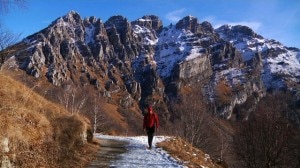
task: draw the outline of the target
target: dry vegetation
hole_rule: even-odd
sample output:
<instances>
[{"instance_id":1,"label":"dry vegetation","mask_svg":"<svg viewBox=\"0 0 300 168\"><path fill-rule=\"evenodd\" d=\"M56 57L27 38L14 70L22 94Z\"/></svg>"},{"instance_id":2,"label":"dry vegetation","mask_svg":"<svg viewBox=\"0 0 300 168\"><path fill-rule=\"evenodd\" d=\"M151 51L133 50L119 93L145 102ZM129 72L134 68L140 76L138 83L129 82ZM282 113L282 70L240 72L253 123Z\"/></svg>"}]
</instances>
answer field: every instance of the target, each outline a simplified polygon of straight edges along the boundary
<instances>
[{"instance_id":1,"label":"dry vegetation","mask_svg":"<svg viewBox=\"0 0 300 168\"><path fill-rule=\"evenodd\" d=\"M216 87L216 92L217 100L218 104L222 105L226 105L231 103L232 91L232 90L228 84L227 84L225 80L221 80Z\"/></svg>"},{"instance_id":2,"label":"dry vegetation","mask_svg":"<svg viewBox=\"0 0 300 168\"><path fill-rule=\"evenodd\" d=\"M196 87L191 89L186 89L184 93L180 95L178 100L173 102L172 106L172 114L174 114L173 124L173 128L177 128L169 130L172 134L180 137L194 147L200 149L209 155L216 160L219 160L222 164L226 165L227 160L232 156L229 151L232 138L234 132L233 125L229 122L213 116L208 103L207 105L200 91Z\"/></svg>"},{"instance_id":3,"label":"dry vegetation","mask_svg":"<svg viewBox=\"0 0 300 168\"><path fill-rule=\"evenodd\" d=\"M95 145L94 145L85 141L92 141L92 136L89 121L84 117L77 115L71 115L62 107L48 101L33 91L34 88L28 88L0 72L0 81L1 85L0 90L0 141L2 144L0 152L0 158L8 157L10 161L14 166L21 167L84 167L92 157L93 150L95 150Z\"/></svg>"},{"instance_id":4,"label":"dry vegetation","mask_svg":"<svg viewBox=\"0 0 300 168\"><path fill-rule=\"evenodd\" d=\"M222 168L227 167L225 163L217 162L211 159L209 155L194 147L193 146L182 139L177 137L178 138L171 138L158 144L157 145L157 146L162 148L168 152L175 158L179 159L179 160L184 162L184 164L190 168L199 168L203 167L216 168Z\"/></svg>"},{"instance_id":5,"label":"dry vegetation","mask_svg":"<svg viewBox=\"0 0 300 168\"><path fill-rule=\"evenodd\" d=\"M139 108L136 102L134 102L133 106L129 108L123 108L119 106L120 99L124 97L121 93L117 93L111 94L111 97L105 96L103 92L100 90L95 89L93 85L87 85L83 86L79 84L77 85L73 83L69 82L65 83L61 86L57 87L53 86L47 79L44 75L41 78L37 79L29 75L22 71L18 70L10 71L3 69L2 71L9 76L18 81L25 84L28 88L34 88L34 91L46 99L54 103L55 104L59 104L70 112L74 114L79 114L83 115L89 119L91 123L93 130L96 128L96 132L100 132L106 134L110 134L114 135L119 134L125 135L126 134L131 135L135 135L138 127L142 132L141 126L142 116ZM126 120L135 120L131 122L129 122ZM74 90L77 92L74 95Z\"/></svg>"},{"instance_id":6,"label":"dry vegetation","mask_svg":"<svg viewBox=\"0 0 300 168\"><path fill-rule=\"evenodd\" d=\"M300 151L299 128L297 124L298 109L297 102L293 102L292 96L284 92L269 94L264 98L254 107L253 102L244 104L235 109L237 114L241 114L241 110L253 108L255 110L249 114L244 112L244 120L233 121L221 119L211 115L213 112L209 105L201 98L200 92L192 88L193 92L186 90L179 97L179 99L171 104L173 117L173 129L170 130L171 134L179 136L194 147L200 149L222 163L226 167L245 167L254 168L289 167L294 168L300 166ZM190 151L186 152L189 148L181 148L181 140L171 140L162 146L168 151L184 161L193 160L199 161L196 157L193 158ZM230 97L231 89L224 81L217 84L217 97L218 101L226 104ZM194 163L188 167L200 167Z\"/></svg>"},{"instance_id":7,"label":"dry vegetation","mask_svg":"<svg viewBox=\"0 0 300 168\"><path fill-rule=\"evenodd\" d=\"M300 166L300 149L299 128L294 127L294 125L289 122L286 116L292 110L289 106L290 101L286 101L288 97L285 94L275 95L268 95L258 104L257 108L250 116L248 120L241 123L237 130L237 132L234 136L234 147L237 158L241 163L242 167L251 168L263 168L282 167L295 168Z\"/></svg>"}]
</instances>

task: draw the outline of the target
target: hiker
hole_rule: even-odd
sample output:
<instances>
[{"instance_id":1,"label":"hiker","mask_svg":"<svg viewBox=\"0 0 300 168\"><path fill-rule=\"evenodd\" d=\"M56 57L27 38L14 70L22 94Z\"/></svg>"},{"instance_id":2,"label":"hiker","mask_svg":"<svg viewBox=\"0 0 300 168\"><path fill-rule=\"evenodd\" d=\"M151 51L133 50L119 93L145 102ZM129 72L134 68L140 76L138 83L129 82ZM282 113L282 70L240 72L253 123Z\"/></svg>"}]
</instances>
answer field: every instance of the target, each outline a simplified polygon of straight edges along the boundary
<instances>
[{"instance_id":1,"label":"hiker","mask_svg":"<svg viewBox=\"0 0 300 168\"><path fill-rule=\"evenodd\" d=\"M148 143L149 147L147 148L151 149L152 147L152 142L154 135L155 130L157 132L159 127L158 116L153 110L151 105L149 105L148 108L148 113L144 115L143 128L146 133L147 133L148 137Z\"/></svg>"}]
</instances>

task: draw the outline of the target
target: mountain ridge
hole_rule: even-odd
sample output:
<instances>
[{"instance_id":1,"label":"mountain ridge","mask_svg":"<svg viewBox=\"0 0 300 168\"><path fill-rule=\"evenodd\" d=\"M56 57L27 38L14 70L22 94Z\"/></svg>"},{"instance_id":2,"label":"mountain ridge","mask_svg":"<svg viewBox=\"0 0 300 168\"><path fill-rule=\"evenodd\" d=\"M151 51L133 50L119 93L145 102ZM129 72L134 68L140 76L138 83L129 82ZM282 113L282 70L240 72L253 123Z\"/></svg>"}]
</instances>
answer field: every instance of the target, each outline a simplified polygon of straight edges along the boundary
<instances>
[{"instance_id":1,"label":"mountain ridge","mask_svg":"<svg viewBox=\"0 0 300 168\"><path fill-rule=\"evenodd\" d=\"M297 129L300 125L300 82L299 49L285 46L275 40L267 39L245 26L223 26L215 30L209 22L201 22L193 16L187 16L175 23L165 27L159 17L152 15L146 15L133 21L119 15L113 16L106 21L93 17L82 18L76 11L72 11L52 22L49 26L1 52L0 56L5 55L6 61L1 65L1 73L20 81L32 89L27 91L18 90L13 93L5 92L5 97L1 93L3 112L19 121L18 112L22 115L25 122L14 124L9 124L9 128L15 128L20 124L24 124L23 130L38 126L37 130L46 141L52 137L53 143L68 145L64 140L71 140L71 145L83 137L81 133L88 135L95 133L114 135L145 135L142 128L143 114L147 112L146 107L150 104L158 115L160 123L159 134L179 136L214 158L218 158L217 162L226 164L230 167L240 167L239 151L247 151L244 153L263 155L256 160L263 165L269 164L267 156L276 148L285 148L285 152L277 153L287 160L278 165L297 165L299 135ZM1 76L4 86L0 91L12 91L15 83L21 83ZM42 116L49 113L53 126L33 116ZM23 104L37 110L24 109L14 110ZM64 164L58 155L51 155L59 164ZM65 111L64 116L53 118L58 111ZM29 131L23 131L27 139L34 138ZM189 150L188 160L194 156L194 150ZM248 146L256 148L252 153L245 150ZM41 161L37 158L35 162L23 162L35 164ZM37 97L44 98L37 105ZM53 128L55 132L46 134L48 130ZM34 148L47 155L42 148ZM60 150L56 152L65 156L65 152ZM85 115L85 119L76 118L80 115ZM66 147L53 146L62 149L71 149ZM237 144L236 138L244 139ZM19 132L7 131L11 135ZM275 144L269 149L267 144ZM81 130L76 123L83 125ZM69 151L69 155L73 156L74 152ZM7 144L7 137L2 140ZM30 149L32 145L24 145ZM25 103L20 104L15 99ZM69 134L77 137L70 138ZM28 96L27 92L35 96ZM254 141L248 145L249 140ZM261 150L270 151L266 153Z\"/></svg>"},{"instance_id":2,"label":"mountain ridge","mask_svg":"<svg viewBox=\"0 0 300 168\"><path fill-rule=\"evenodd\" d=\"M267 90L297 90L299 83L299 49L285 47L276 41L265 39L246 26L222 26L215 30L210 23L205 21L200 23L196 17L186 16L175 24L164 27L158 16L148 15L131 22L126 18L119 15L113 16L105 22L93 16L84 19L74 10L65 15L55 20L46 28L26 38L18 44L24 48L12 54L6 63L13 62L12 64L38 79L45 77L56 86L62 86L68 83L81 87L92 86L104 97L111 98L118 94L116 101L118 105L124 108L129 108L138 104L141 112L149 102L153 102L161 109L166 122L172 115L168 109L170 101L183 93L184 87L201 87L202 92L209 103L213 104L215 113L227 119L232 118L232 113L236 105L245 103L251 97L255 97L254 105L265 95ZM281 70L291 73L285 73L273 70L281 66ZM230 89L230 94L224 93L224 88ZM293 60L294 64L292 65L289 60Z\"/></svg>"}]
</instances>

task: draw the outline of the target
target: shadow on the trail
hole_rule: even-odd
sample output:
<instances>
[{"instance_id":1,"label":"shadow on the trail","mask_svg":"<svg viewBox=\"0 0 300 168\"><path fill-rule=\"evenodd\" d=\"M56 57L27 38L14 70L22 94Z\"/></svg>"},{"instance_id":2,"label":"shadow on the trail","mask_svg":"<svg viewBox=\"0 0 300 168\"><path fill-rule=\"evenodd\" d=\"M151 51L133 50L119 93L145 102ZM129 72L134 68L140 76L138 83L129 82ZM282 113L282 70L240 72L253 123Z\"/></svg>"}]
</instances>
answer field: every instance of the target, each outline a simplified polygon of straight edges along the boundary
<instances>
[{"instance_id":1,"label":"shadow on the trail","mask_svg":"<svg viewBox=\"0 0 300 168\"><path fill-rule=\"evenodd\" d=\"M110 167L110 163L113 161L121 159L120 158L120 154L125 153L127 150L125 146L129 144L129 142L123 141L114 140L110 139L100 139L100 150L97 154L97 158L95 160L91 162L88 168L95 168Z\"/></svg>"}]
</instances>

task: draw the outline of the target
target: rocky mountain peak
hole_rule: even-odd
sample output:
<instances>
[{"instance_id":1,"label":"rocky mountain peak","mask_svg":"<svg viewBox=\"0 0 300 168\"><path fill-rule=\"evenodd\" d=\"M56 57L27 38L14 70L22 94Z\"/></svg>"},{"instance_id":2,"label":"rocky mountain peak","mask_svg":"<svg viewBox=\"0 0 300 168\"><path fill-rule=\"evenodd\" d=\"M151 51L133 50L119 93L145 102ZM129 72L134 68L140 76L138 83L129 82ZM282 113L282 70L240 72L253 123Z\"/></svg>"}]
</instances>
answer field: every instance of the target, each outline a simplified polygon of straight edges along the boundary
<instances>
[{"instance_id":1,"label":"rocky mountain peak","mask_svg":"<svg viewBox=\"0 0 300 168\"><path fill-rule=\"evenodd\" d=\"M62 18L64 21L72 24L73 23L77 23L77 24L81 22L82 20L80 14L75 11L71 11L64 16Z\"/></svg>"},{"instance_id":2,"label":"rocky mountain peak","mask_svg":"<svg viewBox=\"0 0 300 168\"><path fill-rule=\"evenodd\" d=\"M246 26L241 25L237 25L232 27L232 31L235 32L242 34L246 36L252 37L256 37L260 36L258 35L250 28ZM263 37L258 37L261 38Z\"/></svg>"},{"instance_id":3,"label":"rocky mountain peak","mask_svg":"<svg viewBox=\"0 0 300 168\"><path fill-rule=\"evenodd\" d=\"M160 20L158 16L152 15L147 15L143 16L143 17L136 20L132 22L132 25L136 25L143 26L151 30L152 29L159 33L162 31L163 25L162 21Z\"/></svg>"},{"instance_id":4,"label":"rocky mountain peak","mask_svg":"<svg viewBox=\"0 0 300 168\"><path fill-rule=\"evenodd\" d=\"M115 15L117 16L113 16L108 19L105 23L105 24L106 29L110 29L110 28L114 27L118 30L117 31L123 30L125 28L129 28L127 27L131 26L127 18L124 17L120 15Z\"/></svg>"},{"instance_id":5,"label":"rocky mountain peak","mask_svg":"<svg viewBox=\"0 0 300 168\"><path fill-rule=\"evenodd\" d=\"M94 16L92 16L84 19L84 23L89 23L94 24L99 20L100 22L100 19L98 19Z\"/></svg>"},{"instance_id":6,"label":"rocky mountain peak","mask_svg":"<svg viewBox=\"0 0 300 168\"><path fill-rule=\"evenodd\" d=\"M114 48L120 51L125 52L124 48L125 47L121 45L129 45L130 41L134 38L132 34L132 28L131 24L128 20L128 19L120 15L116 15L111 17L106 21L104 25L111 43L117 48ZM127 57L127 54L122 53L121 56L123 60L123 58ZM133 55L133 54L130 48L129 51L131 54L129 55Z\"/></svg>"},{"instance_id":7,"label":"rocky mountain peak","mask_svg":"<svg viewBox=\"0 0 300 168\"><path fill-rule=\"evenodd\" d=\"M210 25L212 24L207 21L205 21L200 24L205 32L208 33L213 33L214 31L214 29L212 25Z\"/></svg>"},{"instance_id":8,"label":"rocky mountain peak","mask_svg":"<svg viewBox=\"0 0 300 168\"><path fill-rule=\"evenodd\" d=\"M176 23L176 28L179 29L184 29L189 30L193 33L198 33L200 28L202 27L199 24L198 19L190 15L189 15L178 21L177 25Z\"/></svg>"},{"instance_id":9,"label":"rocky mountain peak","mask_svg":"<svg viewBox=\"0 0 300 168\"><path fill-rule=\"evenodd\" d=\"M246 26L240 25L233 26L229 25L224 25L220 27L215 30L220 34L222 38L225 38L225 40L230 39L234 39L232 38L238 39L248 38L246 39L254 38L263 39L263 37L262 36L257 34L250 28ZM223 35L226 34L226 37Z\"/></svg>"}]
</instances>

